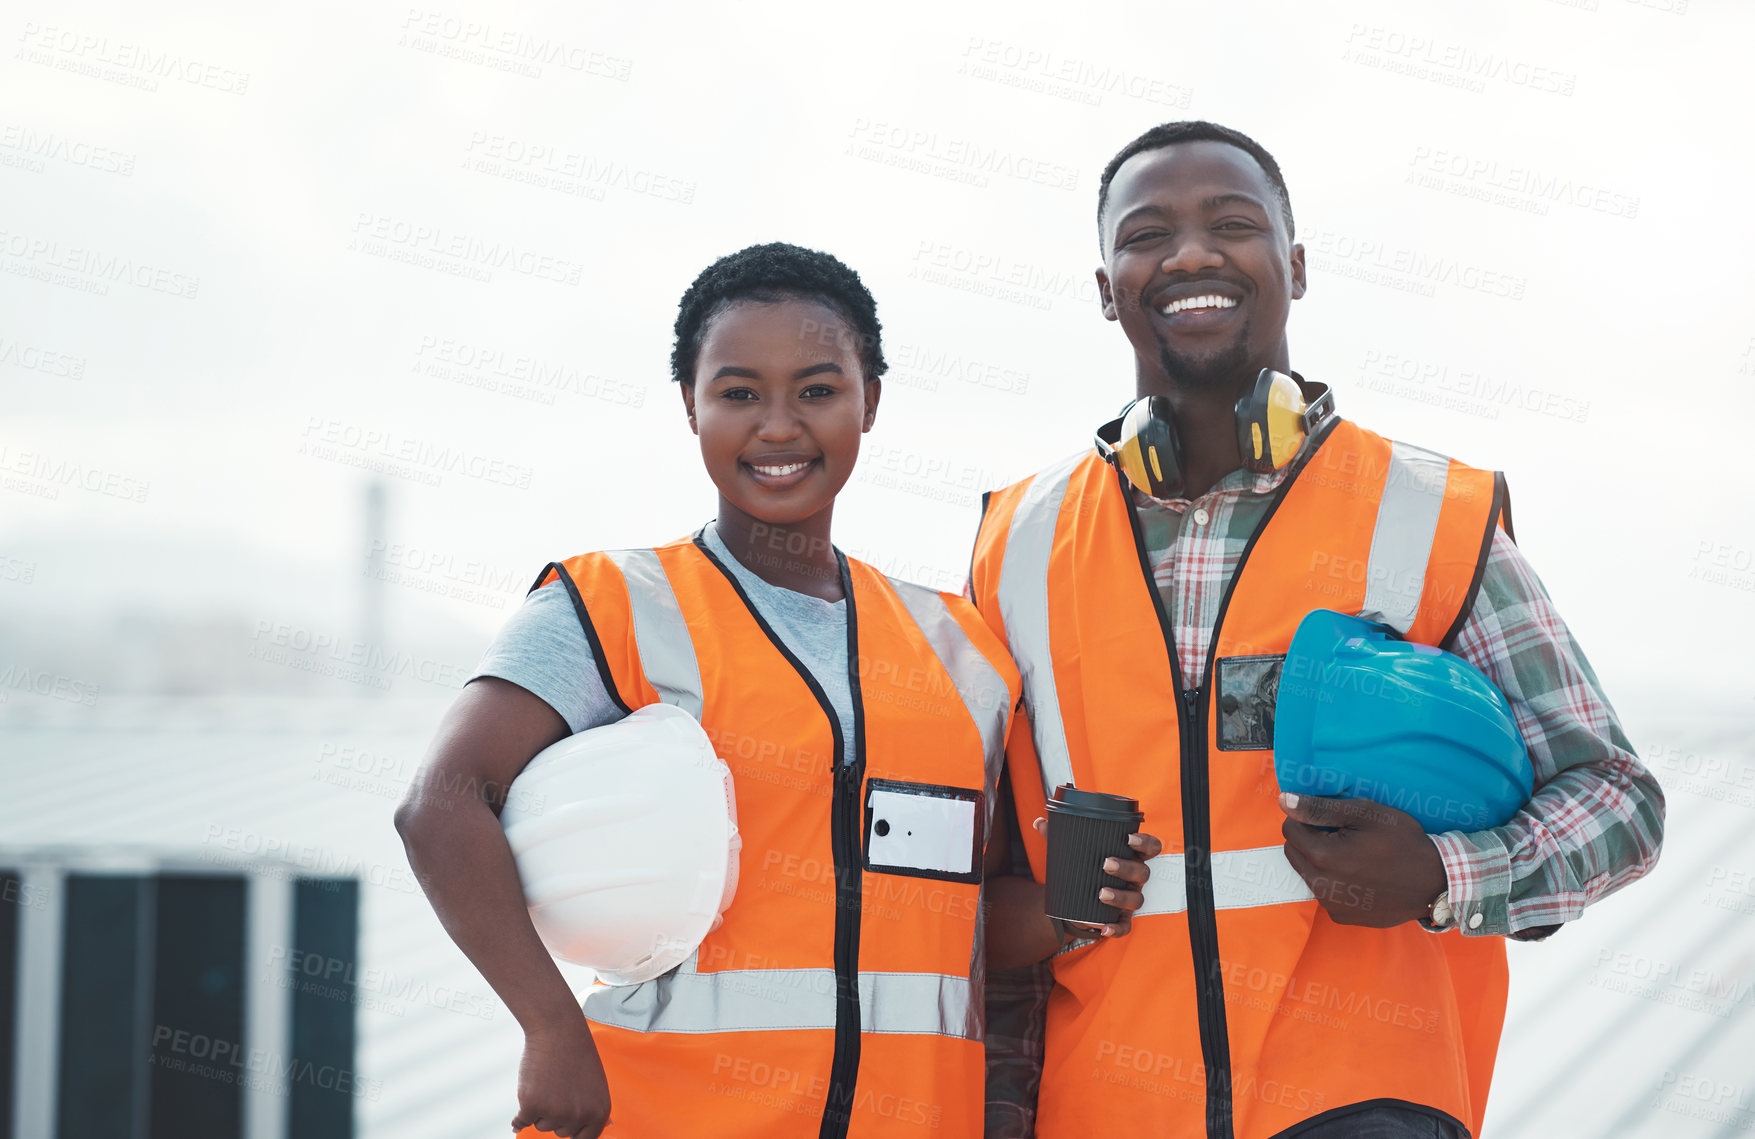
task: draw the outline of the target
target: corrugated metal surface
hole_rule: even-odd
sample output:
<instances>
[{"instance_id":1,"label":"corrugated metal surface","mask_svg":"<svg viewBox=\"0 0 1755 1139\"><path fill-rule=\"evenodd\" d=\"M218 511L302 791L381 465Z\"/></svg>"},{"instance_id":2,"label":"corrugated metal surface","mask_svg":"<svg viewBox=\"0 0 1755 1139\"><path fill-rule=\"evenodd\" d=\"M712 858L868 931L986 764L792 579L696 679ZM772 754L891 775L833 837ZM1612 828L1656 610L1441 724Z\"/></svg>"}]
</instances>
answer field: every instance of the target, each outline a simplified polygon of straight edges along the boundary
<instances>
[{"instance_id":1,"label":"corrugated metal surface","mask_svg":"<svg viewBox=\"0 0 1755 1139\"><path fill-rule=\"evenodd\" d=\"M1737 716L1701 717L1634 738L1667 792L1668 812L1664 851L1652 875L1599 904L1545 943L1511 946L1512 996L1485 1132L1497 1139L1526 1139L1537 1136L1729 1136L1755 1132L1755 828L1755 736Z\"/></svg>"},{"instance_id":2,"label":"corrugated metal surface","mask_svg":"<svg viewBox=\"0 0 1755 1139\"><path fill-rule=\"evenodd\" d=\"M6 707L0 717L0 762L6 792L0 796L0 841L9 847L43 844L133 848L123 859L137 863L140 847L181 852L196 863L226 866L267 851L321 873L355 873L362 879L357 1070L367 1090L356 1102L359 1139L458 1139L504 1135L515 1107L515 1074L522 1038L516 1023L445 934L412 878L390 818L407 777L416 768L444 704L359 700L130 701L106 698L96 709Z\"/></svg>"},{"instance_id":3,"label":"corrugated metal surface","mask_svg":"<svg viewBox=\"0 0 1755 1139\"><path fill-rule=\"evenodd\" d=\"M173 847L217 864L272 848L323 872L351 871L363 878L358 1070L376 1089L359 1103L360 1139L458 1139L504 1135L511 1111L521 1032L488 988L446 937L408 872L390 814L442 711L443 703L360 700L131 701L106 697L98 707L0 704L0 842ZM1745 725L1721 717L1716 728L1696 720L1640 738L1667 741L1644 751L1670 794L1670 821L1664 858L1654 876L1603 903L1545 944L1512 946L1513 997L1485 1132L1499 1139L1535 1136L1725 1136L1755 1131L1755 890L1755 747Z\"/></svg>"}]
</instances>

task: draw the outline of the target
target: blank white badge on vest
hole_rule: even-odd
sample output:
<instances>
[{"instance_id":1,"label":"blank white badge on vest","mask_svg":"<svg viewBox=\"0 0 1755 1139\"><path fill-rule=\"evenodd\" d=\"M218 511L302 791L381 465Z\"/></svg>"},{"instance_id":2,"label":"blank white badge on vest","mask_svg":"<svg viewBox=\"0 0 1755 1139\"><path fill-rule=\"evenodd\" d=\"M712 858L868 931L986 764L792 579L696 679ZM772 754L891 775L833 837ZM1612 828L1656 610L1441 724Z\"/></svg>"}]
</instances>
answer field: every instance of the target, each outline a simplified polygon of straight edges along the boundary
<instances>
[{"instance_id":1,"label":"blank white badge on vest","mask_svg":"<svg viewBox=\"0 0 1755 1139\"><path fill-rule=\"evenodd\" d=\"M981 869L983 793L978 790L871 778L868 783L865 816L865 867L868 871L964 882L979 882Z\"/></svg>"}]
</instances>

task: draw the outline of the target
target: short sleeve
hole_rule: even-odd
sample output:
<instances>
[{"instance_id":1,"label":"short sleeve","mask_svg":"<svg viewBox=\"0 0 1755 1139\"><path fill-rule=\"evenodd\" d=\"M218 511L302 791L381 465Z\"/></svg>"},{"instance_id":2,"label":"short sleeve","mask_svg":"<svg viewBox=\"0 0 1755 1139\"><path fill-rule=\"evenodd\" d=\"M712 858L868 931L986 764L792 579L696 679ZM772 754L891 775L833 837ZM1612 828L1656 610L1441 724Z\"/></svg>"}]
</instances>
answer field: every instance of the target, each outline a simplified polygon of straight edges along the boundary
<instances>
[{"instance_id":1,"label":"short sleeve","mask_svg":"<svg viewBox=\"0 0 1755 1139\"><path fill-rule=\"evenodd\" d=\"M625 715L608 695L578 617L564 588L553 583L530 593L493 640L470 679L489 675L511 682L544 700L561 716L575 733L621 720Z\"/></svg>"}]
</instances>

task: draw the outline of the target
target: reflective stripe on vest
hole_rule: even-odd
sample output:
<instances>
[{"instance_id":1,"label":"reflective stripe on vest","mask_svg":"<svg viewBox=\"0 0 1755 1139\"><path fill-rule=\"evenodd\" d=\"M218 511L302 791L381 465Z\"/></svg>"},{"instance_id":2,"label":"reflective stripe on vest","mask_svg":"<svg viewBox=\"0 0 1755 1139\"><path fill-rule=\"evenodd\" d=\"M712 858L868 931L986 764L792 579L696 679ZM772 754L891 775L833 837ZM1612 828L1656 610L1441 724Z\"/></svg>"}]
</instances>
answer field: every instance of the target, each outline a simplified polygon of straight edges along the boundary
<instances>
[{"instance_id":1,"label":"reflective stripe on vest","mask_svg":"<svg viewBox=\"0 0 1755 1139\"><path fill-rule=\"evenodd\" d=\"M954 684L981 737L984 751L984 787L996 788L1005 759L1006 732L1012 700L1006 681L973 643L937 591L892 579L889 583L921 631ZM977 988L985 983L985 921L976 921L968 976ZM966 1033L944 1033L981 1040L985 1021L985 1002L975 1001L968 1004ZM991 836L997 795L988 795L981 824L984 834ZM985 882L979 886L977 909L986 912Z\"/></svg>"},{"instance_id":2,"label":"reflective stripe on vest","mask_svg":"<svg viewBox=\"0 0 1755 1139\"><path fill-rule=\"evenodd\" d=\"M644 675L665 703L675 704L700 721L703 710L703 688L687 625L673 590L654 549L607 551L606 556L617 566L626 581L634 629Z\"/></svg>"},{"instance_id":3,"label":"reflective stripe on vest","mask_svg":"<svg viewBox=\"0 0 1755 1139\"><path fill-rule=\"evenodd\" d=\"M1086 456L1078 455L1036 475L1018 503L1005 544L997 598L1008 639L1023 681L1046 798L1062 783L1075 783L1053 674L1048 611L1048 566L1061 509L1073 471ZM1393 444L1383 496L1378 510L1367 569L1367 590L1363 617L1384 622L1406 634L1417 614L1448 475L1448 458L1399 442ZM1212 853L1212 873L1216 908L1225 909L1310 901L1315 897L1286 859L1282 846ZM1184 855L1166 853L1154 859L1140 915L1180 913L1187 909Z\"/></svg>"},{"instance_id":4,"label":"reflective stripe on vest","mask_svg":"<svg viewBox=\"0 0 1755 1139\"><path fill-rule=\"evenodd\" d=\"M1391 626L1405 636L1416 620L1426 576L1427 567L1443 504L1449 468L1448 458L1398 441L1392 447L1389 469L1374 528L1366 572L1366 593L1359 616Z\"/></svg>"},{"instance_id":5,"label":"reflective stripe on vest","mask_svg":"<svg viewBox=\"0 0 1755 1139\"><path fill-rule=\"evenodd\" d=\"M586 1015L593 1021L636 1032L699 1033L836 1028L836 976L834 968L750 969L698 973L697 953L675 971L640 985L596 988L585 1000ZM661 699L701 717L704 693L693 638L671 583L655 550L640 549L606 552L625 580L642 673ZM978 922L969 976L923 972L908 973L863 971L859 973L860 1032L929 1034L980 1041L985 1011L976 991L983 962L981 930ZM973 642L936 592L887 579L949 676L982 739L987 787L995 785L1004 756L1005 729L1012 704L1007 682Z\"/></svg>"},{"instance_id":6,"label":"reflective stripe on vest","mask_svg":"<svg viewBox=\"0 0 1755 1139\"><path fill-rule=\"evenodd\" d=\"M1211 859L1215 909L1234 909L1314 900L1314 895L1286 858L1283 846L1215 852ZM1151 874L1144 888L1144 903L1135 916L1179 913L1187 910L1185 855L1163 854L1147 861Z\"/></svg>"},{"instance_id":7,"label":"reflective stripe on vest","mask_svg":"<svg viewBox=\"0 0 1755 1139\"><path fill-rule=\"evenodd\" d=\"M762 969L696 973L694 957L674 972L637 986L594 989L583 1004L589 1020L639 1032L698 1033L808 1029L833 1030L836 1022L836 989L834 969ZM940 1035L975 1040L981 1039L981 1011L968 978L929 973L860 972L861 1032Z\"/></svg>"},{"instance_id":8,"label":"reflective stripe on vest","mask_svg":"<svg viewBox=\"0 0 1755 1139\"><path fill-rule=\"evenodd\" d=\"M1046 795L1050 798L1058 785L1074 782L1053 670L1049 630L1048 567L1061 506L1073 472L1085 456L1080 453L1036 475L1018 503L1006 541L997 592L1001 618L1022 680L1035 750L1039 761Z\"/></svg>"},{"instance_id":9,"label":"reflective stripe on vest","mask_svg":"<svg viewBox=\"0 0 1755 1139\"><path fill-rule=\"evenodd\" d=\"M1004 756L1005 734L1011 696L1004 679L969 638L943 600L935 591L903 582L891 581L892 587L924 635L955 686L983 741L987 786L996 786Z\"/></svg>"},{"instance_id":10,"label":"reflective stripe on vest","mask_svg":"<svg viewBox=\"0 0 1755 1139\"><path fill-rule=\"evenodd\" d=\"M1069 476L1060 466L993 495L971 572L986 617L1007 638L1029 687L1046 795L1072 771L1081 786L1138 795L1148 820L1159 818L1170 854L1155 859L1134 935L1119 951L1081 947L1053 960L1058 998L1047 1010L1042 1089L1035 1133L1045 1139L1079 1139L1098 1116L1145 1123L1153 1133L1268 1139L1346 1105L1398 1098L1452 1118L1477 1135L1505 1007L1504 949L1486 939L1430 939L1411 923L1383 931L1353 930L1330 919L1285 856L1271 752L1261 734L1227 738L1222 702L1231 679L1271 703L1273 682L1256 680L1258 665L1228 673L1227 662L1269 662L1286 652L1302 616L1314 607L1370 613L1423 644L1437 644L1473 595L1499 501L1494 475L1387 440L1342 419L1321 437L1282 484L1225 591L1225 615L1205 646L1203 676L1176 676L1173 630L1163 627L1149 564L1139 577L1137 529L1126 484L1089 451ZM1026 748L1011 756L1022 822L1042 806ZM1124 1083L1118 1040L1168 1078ZM1046 870L1044 842L1025 827L1035 878ZM1033 562L1042 579L1028 581L1017 570ZM1045 724L1066 738L1041 744ZM1058 669L1050 684L1027 670Z\"/></svg>"}]
</instances>

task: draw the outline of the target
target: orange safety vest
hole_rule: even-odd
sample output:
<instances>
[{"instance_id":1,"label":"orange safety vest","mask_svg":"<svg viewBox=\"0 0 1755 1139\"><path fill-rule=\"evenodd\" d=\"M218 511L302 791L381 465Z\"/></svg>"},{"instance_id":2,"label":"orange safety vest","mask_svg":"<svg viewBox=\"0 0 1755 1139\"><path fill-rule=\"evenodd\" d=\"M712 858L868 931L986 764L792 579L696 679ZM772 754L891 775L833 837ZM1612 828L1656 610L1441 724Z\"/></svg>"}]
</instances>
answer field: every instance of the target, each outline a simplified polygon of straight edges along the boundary
<instances>
[{"instance_id":1,"label":"orange safety vest","mask_svg":"<svg viewBox=\"0 0 1755 1139\"><path fill-rule=\"evenodd\" d=\"M584 1003L613 1097L609 1137L978 1137L984 1105L982 856L1019 679L999 640L965 599L890 580L865 563L840 558L847 598L854 739L848 739L819 684L757 614L736 579L696 536L651 549L588 554L545 569L538 585L563 575L612 700L628 710L663 700L696 714L733 774L742 846L739 886L722 922L679 969L641 985L594 988ZM909 847L915 826L935 847Z\"/></svg>"},{"instance_id":2,"label":"orange safety vest","mask_svg":"<svg viewBox=\"0 0 1755 1139\"><path fill-rule=\"evenodd\" d=\"M1478 1134L1503 1018L1508 980L1502 938L1432 934L1411 922L1385 930L1335 925L1285 858L1268 719L1242 722L1254 704L1271 704L1272 671L1306 612L1324 607L1391 623L1410 640L1440 645L1463 624L1504 502L1503 478L1385 439L1343 420L1330 420L1296 460L1239 566L1220 613L1202 676L1183 677L1123 476L1089 452L988 497L971 573L976 603L1005 639L1023 676L1030 730L1013 733L1008 762L1034 875L1043 877L1045 844L1029 824L1059 783L1139 798L1147 829L1165 840L1129 937L1066 949L1054 958L1036 1133L1043 1139L1088 1135L1095 1121L1134 1135L1266 1139L1311 1118L1336 1116L1373 1101L1401 1101L1446 1115Z\"/></svg>"}]
</instances>

